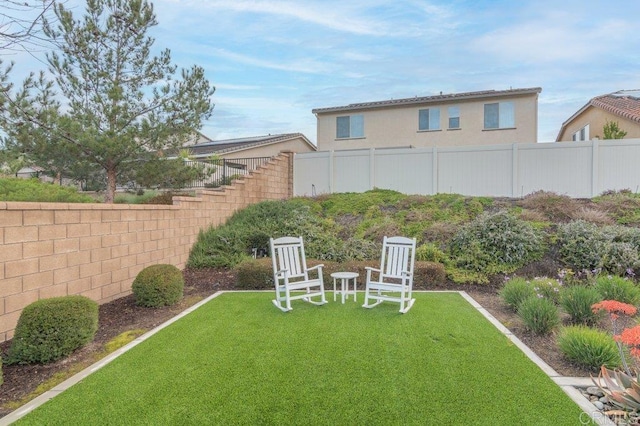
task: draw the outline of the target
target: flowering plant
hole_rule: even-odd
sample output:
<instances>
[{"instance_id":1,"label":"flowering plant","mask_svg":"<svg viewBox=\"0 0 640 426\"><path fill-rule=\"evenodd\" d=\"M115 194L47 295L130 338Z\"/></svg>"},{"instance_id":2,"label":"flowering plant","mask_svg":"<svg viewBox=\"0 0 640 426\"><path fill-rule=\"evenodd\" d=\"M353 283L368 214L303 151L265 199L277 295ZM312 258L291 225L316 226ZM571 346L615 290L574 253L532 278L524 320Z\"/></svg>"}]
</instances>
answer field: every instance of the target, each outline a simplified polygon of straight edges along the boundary
<instances>
[{"instance_id":1,"label":"flowering plant","mask_svg":"<svg viewBox=\"0 0 640 426\"><path fill-rule=\"evenodd\" d=\"M609 370L603 365L597 382L592 376L592 381L606 394L610 401L624 408L635 410L640 409L640 383L636 369L635 378L628 366L623 345L629 346L631 356L636 360L640 359L640 326L625 329L620 332L621 317L631 317L637 314L637 308L632 305L612 300L605 300L591 306L594 313L605 311L609 314L614 334L614 339L617 343L624 371Z\"/></svg>"}]
</instances>

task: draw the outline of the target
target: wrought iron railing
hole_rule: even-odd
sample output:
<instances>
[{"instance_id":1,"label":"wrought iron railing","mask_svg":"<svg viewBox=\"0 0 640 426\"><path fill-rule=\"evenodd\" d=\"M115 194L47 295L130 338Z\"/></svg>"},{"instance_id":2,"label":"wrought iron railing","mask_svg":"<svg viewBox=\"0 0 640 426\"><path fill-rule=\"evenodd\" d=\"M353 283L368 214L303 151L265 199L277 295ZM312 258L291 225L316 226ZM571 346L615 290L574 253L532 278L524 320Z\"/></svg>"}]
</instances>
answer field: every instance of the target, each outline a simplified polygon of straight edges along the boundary
<instances>
[{"instance_id":1,"label":"wrought iron railing","mask_svg":"<svg viewBox=\"0 0 640 426\"><path fill-rule=\"evenodd\" d=\"M205 172L203 178L198 180L193 181L186 186L186 188L216 188L225 185L230 185L233 180L245 177L262 165L266 164L272 157L253 157L251 158L238 158L228 159L224 158L211 160L186 160L185 164L197 167L203 167Z\"/></svg>"}]
</instances>

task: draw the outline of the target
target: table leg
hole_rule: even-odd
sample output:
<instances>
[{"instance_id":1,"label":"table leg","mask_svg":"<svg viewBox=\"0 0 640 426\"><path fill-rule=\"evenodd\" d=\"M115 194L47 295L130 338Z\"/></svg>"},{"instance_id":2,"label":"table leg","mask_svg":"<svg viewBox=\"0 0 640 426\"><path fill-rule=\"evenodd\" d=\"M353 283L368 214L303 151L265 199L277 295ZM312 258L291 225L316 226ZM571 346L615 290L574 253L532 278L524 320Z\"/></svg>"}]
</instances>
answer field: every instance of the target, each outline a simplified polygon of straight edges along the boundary
<instances>
[{"instance_id":1,"label":"table leg","mask_svg":"<svg viewBox=\"0 0 640 426\"><path fill-rule=\"evenodd\" d=\"M336 278L333 278L333 287L334 303L336 300Z\"/></svg>"}]
</instances>

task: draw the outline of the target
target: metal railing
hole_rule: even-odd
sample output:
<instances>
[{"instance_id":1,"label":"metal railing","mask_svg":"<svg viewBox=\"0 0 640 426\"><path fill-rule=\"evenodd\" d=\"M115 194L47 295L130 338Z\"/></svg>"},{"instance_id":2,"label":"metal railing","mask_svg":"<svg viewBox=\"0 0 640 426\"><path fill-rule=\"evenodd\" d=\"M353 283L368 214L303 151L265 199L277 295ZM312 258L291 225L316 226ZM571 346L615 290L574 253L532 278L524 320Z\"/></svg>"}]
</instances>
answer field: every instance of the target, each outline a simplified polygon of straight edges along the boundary
<instances>
[{"instance_id":1,"label":"metal railing","mask_svg":"<svg viewBox=\"0 0 640 426\"><path fill-rule=\"evenodd\" d=\"M185 164L195 167L203 167L205 177L201 179L192 181L184 188L215 188L231 184L233 180L245 177L262 165L266 164L272 157L254 157L250 158L240 158L226 159L224 158L212 160L186 160Z\"/></svg>"}]
</instances>

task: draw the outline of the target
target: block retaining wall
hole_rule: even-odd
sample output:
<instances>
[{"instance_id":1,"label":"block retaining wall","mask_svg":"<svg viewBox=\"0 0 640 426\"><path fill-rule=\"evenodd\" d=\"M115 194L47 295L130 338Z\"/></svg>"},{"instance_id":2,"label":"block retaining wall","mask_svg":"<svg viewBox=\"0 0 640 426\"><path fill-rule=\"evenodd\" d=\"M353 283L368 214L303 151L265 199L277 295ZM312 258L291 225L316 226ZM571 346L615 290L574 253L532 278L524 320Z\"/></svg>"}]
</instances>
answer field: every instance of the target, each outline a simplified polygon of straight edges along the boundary
<instances>
[{"instance_id":1,"label":"block retaining wall","mask_svg":"<svg viewBox=\"0 0 640 426\"><path fill-rule=\"evenodd\" d=\"M67 295L85 295L101 304L130 294L132 281L143 268L154 264L167 263L184 269L191 248L195 242L200 230L221 224L237 210L259 201L291 198L293 191L293 153L283 153L246 178L220 190L201 190L196 197L173 197L174 205L144 205L0 202L0 342L11 339L22 309L36 300Z\"/></svg>"}]
</instances>

